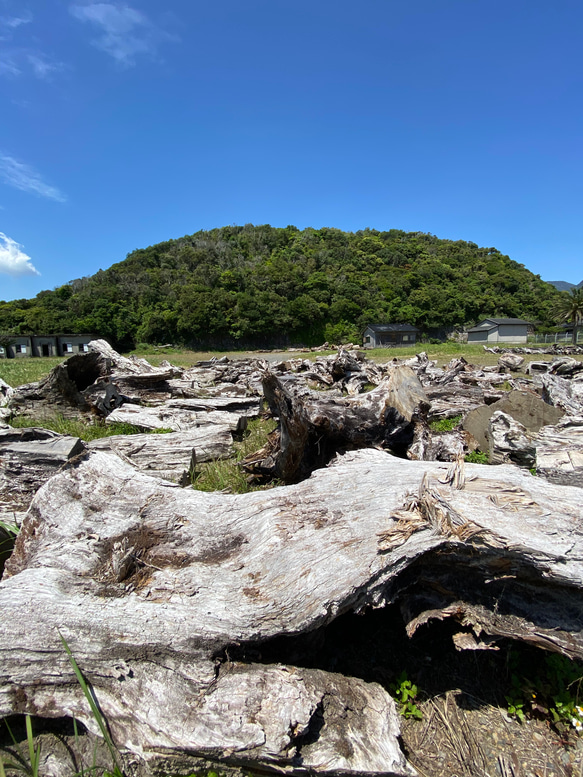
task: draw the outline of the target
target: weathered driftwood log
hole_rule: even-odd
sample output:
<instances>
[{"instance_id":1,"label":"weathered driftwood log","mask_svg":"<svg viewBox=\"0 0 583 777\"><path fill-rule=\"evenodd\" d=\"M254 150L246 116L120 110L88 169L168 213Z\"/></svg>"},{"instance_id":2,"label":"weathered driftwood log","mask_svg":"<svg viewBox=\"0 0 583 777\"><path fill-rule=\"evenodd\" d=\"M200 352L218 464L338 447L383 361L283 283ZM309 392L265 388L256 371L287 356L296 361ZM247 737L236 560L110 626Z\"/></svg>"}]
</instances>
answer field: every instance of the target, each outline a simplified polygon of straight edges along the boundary
<instances>
[{"instance_id":1,"label":"weathered driftwood log","mask_svg":"<svg viewBox=\"0 0 583 777\"><path fill-rule=\"evenodd\" d=\"M45 717L75 715L93 731L95 724L60 641L61 632L91 684L117 744L151 761L173 752L290 773L410 774L396 743L398 727L391 699L380 686L312 669L230 662L228 646L264 643L282 635L299 635L322 627L344 612L400 601L412 631L434 618L448 618L460 626L459 648L509 637L582 658L583 536L579 489L555 486L512 467L459 467L401 460L378 450L349 452L299 485L236 496L187 491L148 477L106 454L94 453L52 478L35 497L0 588L0 716L28 712Z\"/></svg>"},{"instance_id":2,"label":"weathered driftwood log","mask_svg":"<svg viewBox=\"0 0 583 777\"><path fill-rule=\"evenodd\" d=\"M79 438L61 435L49 430L36 428L7 428L0 428L0 519L10 522L19 522L28 508L35 493L59 468L73 457L84 451L85 447Z\"/></svg>"},{"instance_id":3,"label":"weathered driftwood log","mask_svg":"<svg viewBox=\"0 0 583 777\"><path fill-rule=\"evenodd\" d=\"M564 411L545 402L538 395L531 391L512 391L504 393L501 399L491 404L478 407L467 414L463 422L463 427L476 441L480 450L486 453L490 451L490 442L488 436L488 431L490 420L494 413L499 411L507 414L523 425L531 432L536 432L544 426L557 423L563 416Z\"/></svg>"},{"instance_id":4,"label":"weathered driftwood log","mask_svg":"<svg viewBox=\"0 0 583 777\"><path fill-rule=\"evenodd\" d=\"M487 434L490 463L496 465L504 463L514 463L522 467L529 469L535 465L536 451L533 433L529 432L527 428L513 417L497 409L489 419Z\"/></svg>"},{"instance_id":5,"label":"weathered driftwood log","mask_svg":"<svg viewBox=\"0 0 583 777\"><path fill-rule=\"evenodd\" d=\"M144 359L126 358L116 352L103 339L89 342L89 352L74 355L55 367L46 377L37 382L17 387L8 405L20 413L28 413L38 415L59 412L67 414L71 407L85 412L95 408L104 399L107 384L113 383L120 394L128 393L123 389L131 389L132 393L141 397L144 390L152 392L153 387L161 388L167 379L180 374L181 370L170 366L155 368ZM165 388L164 395L170 396L169 389Z\"/></svg>"},{"instance_id":6,"label":"weathered driftwood log","mask_svg":"<svg viewBox=\"0 0 583 777\"><path fill-rule=\"evenodd\" d=\"M543 374L537 379L542 387L542 397L548 403L562 409L566 414L574 416L583 415L583 381L576 379L569 380L562 377L550 374Z\"/></svg>"},{"instance_id":7,"label":"weathered driftwood log","mask_svg":"<svg viewBox=\"0 0 583 777\"><path fill-rule=\"evenodd\" d=\"M536 471L538 475L554 483L559 484L583 487L583 417L566 416L555 425L543 427L535 438L536 452Z\"/></svg>"},{"instance_id":8,"label":"weathered driftwood log","mask_svg":"<svg viewBox=\"0 0 583 777\"><path fill-rule=\"evenodd\" d=\"M262 400L258 397L232 396L220 396L216 397L175 399L170 400L165 406L172 408L191 410L200 412L219 411L224 411L245 415L249 418L254 418L258 416L261 410Z\"/></svg>"},{"instance_id":9,"label":"weathered driftwood log","mask_svg":"<svg viewBox=\"0 0 583 777\"><path fill-rule=\"evenodd\" d=\"M475 385L466 385L455 380L444 385L425 385L425 390L427 397L431 404L427 420L439 420L445 418L451 418L459 415L465 416L471 411L485 404L492 404L505 396L505 392L487 387Z\"/></svg>"},{"instance_id":10,"label":"weathered driftwood log","mask_svg":"<svg viewBox=\"0 0 583 777\"><path fill-rule=\"evenodd\" d=\"M414 412L421 406L426 410L428 406L427 399L419 381L410 368L401 366L393 369L388 378L372 391L353 397L329 397L313 392L306 394L294 390L292 381L284 382L270 372L265 373L263 381L264 394L273 415L279 419L279 432L273 435L266 448L248 457L243 462L243 468L253 476L277 478L289 483L299 480L318 467L324 466L339 449L366 447L381 444L403 454L413 439L414 427L412 420Z\"/></svg>"},{"instance_id":11,"label":"weathered driftwood log","mask_svg":"<svg viewBox=\"0 0 583 777\"><path fill-rule=\"evenodd\" d=\"M583 362L568 356L563 356L552 360L550 371L553 374L559 375L563 377L572 377L583 370Z\"/></svg>"},{"instance_id":12,"label":"weathered driftwood log","mask_svg":"<svg viewBox=\"0 0 583 777\"><path fill-rule=\"evenodd\" d=\"M233 413L226 411L218 411L200 412L183 408L171 407L168 402L163 405L155 407L145 407L140 405L126 404L112 412L106 419L106 424L121 423L128 423L144 430L167 429L174 431L188 431L205 426L220 426L228 428L231 432L239 434L245 430L247 425L247 415L240 413Z\"/></svg>"},{"instance_id":13,"label":"weathered driftwood log","mask_svg":"<svg viewBox=\"0 0 583 777\"><path fill-rule=\"evenodd\" d=\"M533 360L528 363L525 368L525 373L532 376L537 374L541 374L549 372L551 365L551 361L537 361Z\"/></svg>"},{"instance_id":14,"label":"weathered driftwood log","mask_svg":"<svg viewBox=\"0 0 583 777\"><path fill-rule=\"evenodd\" d=\"M228 426L206 425L189 431L159 434L116 435L95 440L87 444L90 450L110 451L147 474L184 485L188 484L197 463L230 457L233 453L233 438Z\"/></svg>"},{"instance_id":15,"label":"weathered driftwood log","mask_svg":"<svg viewBox=\"0 0 583 777\"><path fill-rule=\"evenodd\" d=\"M498 360L498 368L499 372L517 371L524 365L525 358L517 354L503 354Z\"/></svg>"},{"instance_id":16,"label":"weathered driftwood log","mask_svg":"<svg viewBox=\"0 0 583 777\"><path fill-rule=\"evenodd\" d=\"M12 411L7 407L11 398L14 393L14 389L11 387L4 381L0 377L0 423L4 423L9 420Z\"/></svg>"}]
</instances>

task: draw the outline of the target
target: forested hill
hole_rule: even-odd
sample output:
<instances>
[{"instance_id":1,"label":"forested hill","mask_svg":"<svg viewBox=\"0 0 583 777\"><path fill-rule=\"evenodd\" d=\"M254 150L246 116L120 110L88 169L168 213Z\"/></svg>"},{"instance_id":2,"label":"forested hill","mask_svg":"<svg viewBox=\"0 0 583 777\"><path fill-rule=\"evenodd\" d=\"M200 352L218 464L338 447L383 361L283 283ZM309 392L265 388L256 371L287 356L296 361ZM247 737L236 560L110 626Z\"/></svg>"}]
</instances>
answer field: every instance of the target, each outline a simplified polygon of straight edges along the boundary
<instances>
[{"instance_id":1,"label":"forested hill","mask_svg":"<svg viewBox=\"0 0 583 777\"><path fill-rule=\"evenodd\" d=\"M471 325L488 316L522 318L548 325L552 323L550 308L560 292L494 248L481 248L471 242L443 240L430 234L367 230L350 233L331 228L299 230L291 225L285 228L247 225L214 229L131 252L126 259L89 277L76 280L54 290L41 292L33 299L0 303L0 333L91 333L109 338L116 346L126 348L138 342L225 346L336 342L343 338L356 340L367 323L412 323L428 333L441 327Z\"/></svg>"}]
</instances>

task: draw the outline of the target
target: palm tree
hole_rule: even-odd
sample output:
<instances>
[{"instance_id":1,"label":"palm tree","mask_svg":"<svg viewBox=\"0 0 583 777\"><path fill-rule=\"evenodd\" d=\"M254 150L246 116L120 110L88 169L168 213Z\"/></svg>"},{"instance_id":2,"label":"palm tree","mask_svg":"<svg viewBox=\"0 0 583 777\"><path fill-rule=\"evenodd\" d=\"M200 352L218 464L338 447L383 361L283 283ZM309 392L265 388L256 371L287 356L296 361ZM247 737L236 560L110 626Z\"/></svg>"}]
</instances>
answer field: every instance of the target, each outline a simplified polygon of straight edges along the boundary
<instances>
[{"instance_id":1,"label":"palm tree","mask_svg":"<svg viewBox=\"0 0 583 777\"><path fill-rule=\"evenodd\" d=\"M569 292L563 293L555 305L553 311L556 318L561 322L573 324L573 344L577 344L577 336L579 327L583 322L583 287L572 288Z\"/></svg>"}]
</instances>

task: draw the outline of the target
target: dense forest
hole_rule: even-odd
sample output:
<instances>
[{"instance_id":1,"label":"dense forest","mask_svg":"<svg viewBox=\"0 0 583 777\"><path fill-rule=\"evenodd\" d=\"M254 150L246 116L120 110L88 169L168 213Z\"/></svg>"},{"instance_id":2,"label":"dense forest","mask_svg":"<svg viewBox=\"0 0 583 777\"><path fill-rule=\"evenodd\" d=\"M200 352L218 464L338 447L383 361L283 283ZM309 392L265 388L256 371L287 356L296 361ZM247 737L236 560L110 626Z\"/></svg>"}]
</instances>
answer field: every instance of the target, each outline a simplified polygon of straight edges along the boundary
<instances>
[{"instance_id":1,"label":"dense forest","mask_svg":"<svg viewBox=\"0 0 583 777\"><path fill-rule=\"evenodd\" d=\"M551 309L560 292L494 248L481 248L471 242L443 240L429 234L367 229L350 234L333 228L304 229L246 225L217 228L131 252L126 259L94 275L69 282L54 290L40 292L34 299L0 302L0 333L92 333L109 339L117 348L130 348L140 342L226 347L357 341L367 323L411 323L427 334L435 336L453 328L472 325L487 316L524 318L547 327L553 323Z\"/></svg>"}]
</instances>

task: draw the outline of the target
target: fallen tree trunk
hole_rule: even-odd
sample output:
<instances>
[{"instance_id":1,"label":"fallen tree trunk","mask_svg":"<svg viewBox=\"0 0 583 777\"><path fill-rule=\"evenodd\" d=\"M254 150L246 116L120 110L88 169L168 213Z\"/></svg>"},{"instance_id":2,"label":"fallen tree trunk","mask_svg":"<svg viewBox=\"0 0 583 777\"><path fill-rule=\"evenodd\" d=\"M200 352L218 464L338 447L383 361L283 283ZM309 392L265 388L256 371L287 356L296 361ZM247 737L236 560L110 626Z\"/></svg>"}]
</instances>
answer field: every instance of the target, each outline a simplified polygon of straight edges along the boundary
<instances>
[{"instance_id":1,"label":"fallen tree trunk","mask_svg":"<svg viewBox=\"0 0 583 777\"><path fill-rule=\"evenodd\" d=\"M583 487L583 417L566 416L554 426L547 426L541 429L535 439L536 453L536 473L552 483Z\"/></svg>"},{"instance_id":2,"label":"fallen tree trunk","mask_svg":"<svg viewBox=\"0 0 583 777\"><path fill-rule=\"evenodd\" d=\"M246 458L243 463L243 468L253 476L276 478L288 483L295 482L305 477L316 468L324 466L339 449L367 447L381 444L403 454L412 441L414 432L413 415L420 406L427 410L428 405L424 391L412 370L407 367L395 367L388 378L372 391L352 397L331 397L312 392L294 389L294 381L282 381L270 372L265 373L263 381L264 394L273 415L279 419L279 432L272 436L266 448Z\"/></svg>"},{"instance_id":3,"label":"fallen tree trunk","mask_svg":"<svg viewBox=\"0 0 583 777\"><path fill-rule=\"evenodd\" d=\"M87 447L92 450L110 451L147 474L184 485L188 484L197 463L220 459L229 458L233 453L233 438L228 426L207 425L190 431L161 434L116 435L91 441Z\"/></svg>"},{"instance_id":4,"label":"fallen tree trunk","mask_svg":"<svg viewBox=\"0 0 583 777\"><path fill-rule=\"evenodd\" d=\"M174 431L187 431L206 426L216 426L228 428L231 432L239 434L245 430L247 425L247 416L242 413L234 413L226 411L196 411L178 407L172 407L169 402L156 407L147 407L131 404L126 404L118 408L109 414L106 419L106 424L121 423L127 423L144 430L167 429Z\"/></svg>"},{"instance_id":5,"label":"fallen tree trunk","mask_svg":"<svg viewBox=\"0 0 583 777\"><path fill-rule=\"evenodd\" d=\"M412 775L397 745L398 724L391 700L380 686L312 669L229 661L230 645L265 644L283 635L303 635L325 625L341 614L400 601L412 631L430 620L448 618L459 625L458 647L475 646L510 637L579 658L583 656L583 637L579 616L583 603L583 538L579 489L554 486L511 467L452 466L398 459L378 450L349 452L299 485L236 496L188 491L146 476L105 454L95 452L52 478L35 497L0 586L0 716L26 712L45 717L73 715L94 731L96 726L60 641L59 628L93 688L117 744L153 762L174 753L219 760L231 764L301 773Z\"/></svg>"},{"instance_id":6,"label":"fallen tree trunk","mask_svg":"<svg viewBox=\"0 0 583 777\"><path fill-rule=\"evenodd\" d=\"M27 510L36 491L68 461L84 451L85 447L79 438L61 435L49 430L38 428L17 428L0 428L0 519L10 523L19 522Z\"/></svg>"}]
</instances>

